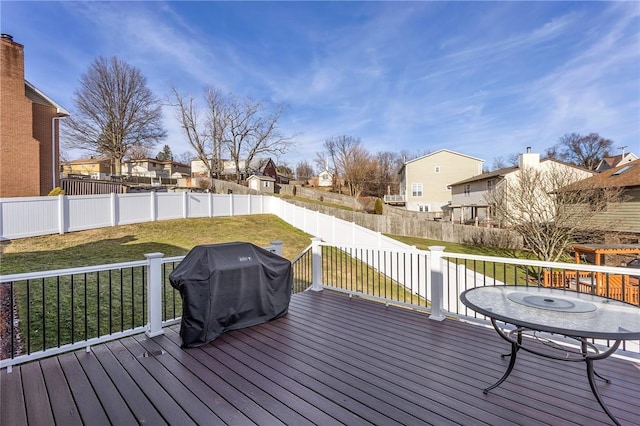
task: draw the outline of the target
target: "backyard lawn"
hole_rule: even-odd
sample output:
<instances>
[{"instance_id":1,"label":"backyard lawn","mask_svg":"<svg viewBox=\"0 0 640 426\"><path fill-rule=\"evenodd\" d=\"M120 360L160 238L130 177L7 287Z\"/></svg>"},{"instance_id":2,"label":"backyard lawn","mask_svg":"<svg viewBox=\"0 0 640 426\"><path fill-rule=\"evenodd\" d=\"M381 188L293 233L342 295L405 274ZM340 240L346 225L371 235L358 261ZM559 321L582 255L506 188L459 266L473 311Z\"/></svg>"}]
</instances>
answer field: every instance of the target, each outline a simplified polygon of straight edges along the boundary
<instances>
[{"instance_id":1,"label":"backyard lawn","mask_svg":"<svg viewBox=\"0 0 640 426\"><path fill-rule=\"evenodd\" d=\"M162 252L166 256L177 256L184 255L192 248L197 245L239 241L250 242L262 247L270 245L270 241L283 241L283 256L292 260L306 248L311 242L309 235L291 226L273 215L251 215L219 218L182 219L135 224L75 232L62 235L52 235L1 242L2 254L0 265L0 274L6 274L41 271L140 260L144 260L144 253Z\"/></svg>"}]
</instances>

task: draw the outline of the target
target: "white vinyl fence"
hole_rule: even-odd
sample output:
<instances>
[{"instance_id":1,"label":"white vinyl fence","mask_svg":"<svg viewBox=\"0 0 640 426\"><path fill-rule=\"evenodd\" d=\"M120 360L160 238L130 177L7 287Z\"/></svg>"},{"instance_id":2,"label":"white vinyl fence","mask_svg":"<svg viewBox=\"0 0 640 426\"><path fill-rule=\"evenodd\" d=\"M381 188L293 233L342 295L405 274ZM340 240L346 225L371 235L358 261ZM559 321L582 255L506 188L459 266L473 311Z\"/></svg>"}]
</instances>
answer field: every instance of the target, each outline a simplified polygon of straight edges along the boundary
<instances>
[{"instance_id":1,"label":"white vinyl fence","mask_svg":"<svg viewBox=\"0 0 640 426\"><path fill-rule=\"evenodd\" d=\"M293 226L329 243L340 245L356 245L392 249L409 249L407 245L355 224L325 214L299 207L273 196L175 192L171 193L118 194L8 198L0 199L0 240L9 240L51 234L61 234L77 231L129 224L173 219L232 216L259 214L274 214Z\"/></svg>"}]
</instances>

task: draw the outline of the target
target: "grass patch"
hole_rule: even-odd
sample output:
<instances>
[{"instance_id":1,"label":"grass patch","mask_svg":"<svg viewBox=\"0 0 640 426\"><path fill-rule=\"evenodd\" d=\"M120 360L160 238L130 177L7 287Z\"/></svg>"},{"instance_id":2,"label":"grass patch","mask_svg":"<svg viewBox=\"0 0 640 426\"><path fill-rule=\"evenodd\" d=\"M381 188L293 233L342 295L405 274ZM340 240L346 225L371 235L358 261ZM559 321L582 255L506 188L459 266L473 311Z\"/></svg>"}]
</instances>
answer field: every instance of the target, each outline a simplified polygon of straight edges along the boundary
<instances>
[{"instance_id":1,"label":"grass patch","mask_svg":"<svg viewBox=\"0 0 640 426\"><path fill-rule=\"evenodd\" d=\"M445 252L451 252L455 253L528 260L537 260L531 251L471 245L466 244L454 243L411 237L392 235L386 235L389 237L413 246L422 250L429 250L429 246L445 246ZM537 280L541 271L537 268L529 267L522 265L507 264L484 261L463 260L451 259L451 262L463 265L467 268L485 276L489 279L496 279L508 284L516 285L530 283L534 280Z\"/></svg>"},{"instance_id":2,"label":"grass patch","mask_svg":"<svg viewBox=\"0 0 640 426\"><path fill-rule=\"evenodd\" d=\"M280 199L298 201L304 203L328 207L349 211L357 211L356 209L339 204L332 203L310 198L306 198L297 196L285 195L280 195Z\"/></svg>"},{"instance_id":3,"label":"grass patch","mask_svg":"<svg viewBox=\"0 0 640 426\"><path fill-rule=\"evenodd\" d=\"M2 258L0 265L0 274L8 274L39 271L142 260L145 253L162 252L166 257L184 255L192 248L198 245L239 241L252 243L259 246L267 246L272 241L283 241L283 257L292 259L311 243L310 236L272 215L251 215L219 218L182 219L135 224L75 232L62 235L51 235L1 242Z\"/></svg>"}]
</instances>

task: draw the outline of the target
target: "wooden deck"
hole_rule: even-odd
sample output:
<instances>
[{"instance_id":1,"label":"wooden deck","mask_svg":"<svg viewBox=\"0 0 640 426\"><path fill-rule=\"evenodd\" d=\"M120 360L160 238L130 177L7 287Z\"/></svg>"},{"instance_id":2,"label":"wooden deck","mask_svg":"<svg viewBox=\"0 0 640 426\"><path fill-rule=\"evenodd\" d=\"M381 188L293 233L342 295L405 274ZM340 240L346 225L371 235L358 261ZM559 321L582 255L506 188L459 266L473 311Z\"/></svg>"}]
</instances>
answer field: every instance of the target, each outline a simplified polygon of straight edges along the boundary
<instances>
[{"instance_id":1,"label":"wooden deck","mask_svg":"<svg viewBox=\"0 0 640 426\"><path fill-rule=\"evenodd\" d=\"M227 333L212 343L196 349L181 350L177 327L168 328L165 335L150 339L143 335L93 347L90 353L81 351L18 366L8 375L5 368L1 373L0 425L140 424L263 425L403 424L408 425L491 424L558 425L613 424L596 402L587 383L584 364L554 361L523 353L507 381L486 396L481 390L501 376L509 361L498 356L508 348L492 329L453 320L432 321L424 314L326 291L294 295L287 316L270 323ZM613 380L611 384L599 382L601 393L622 425L640 424L640 364L613 357L596 363L599 373Z\"/></svg>"}]
</instances>

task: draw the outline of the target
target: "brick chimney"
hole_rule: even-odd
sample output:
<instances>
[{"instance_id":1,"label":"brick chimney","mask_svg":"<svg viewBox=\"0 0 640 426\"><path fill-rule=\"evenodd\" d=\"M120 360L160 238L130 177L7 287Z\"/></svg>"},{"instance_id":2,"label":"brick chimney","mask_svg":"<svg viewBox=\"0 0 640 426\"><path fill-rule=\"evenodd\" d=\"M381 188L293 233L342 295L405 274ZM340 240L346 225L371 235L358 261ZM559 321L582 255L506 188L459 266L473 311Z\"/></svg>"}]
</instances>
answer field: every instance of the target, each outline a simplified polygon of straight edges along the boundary
<instances>
[{"instance_id":1,"label":"brick chimney","mask_svg":"<svg viewBox=\"0 0 640 426\"><path fill-rule=\"evenodd\" d=\"M13 36L4 33L0 35L1 53L0 64L2 75L2 92L6 93L5 89L15 90L21 88L24 93L24 49L22 45L13 41Z\"/></svg>"},{"instance_id":2,"label":"brick chimney","mask_svg":"<svg viewBox=\"0 0 640 426\"><path fill-rule=\"evenodd\" d=\"M41 194L40 181L40 144L33 136L33 111L31 101L25 96L24 53L24 46L13 41L13 37L7 34L0 34L0 153L0 197L9 197L32 196ZM22 173L26 174L28 178L23 178Z\"/></svg>"}]
</instances>

